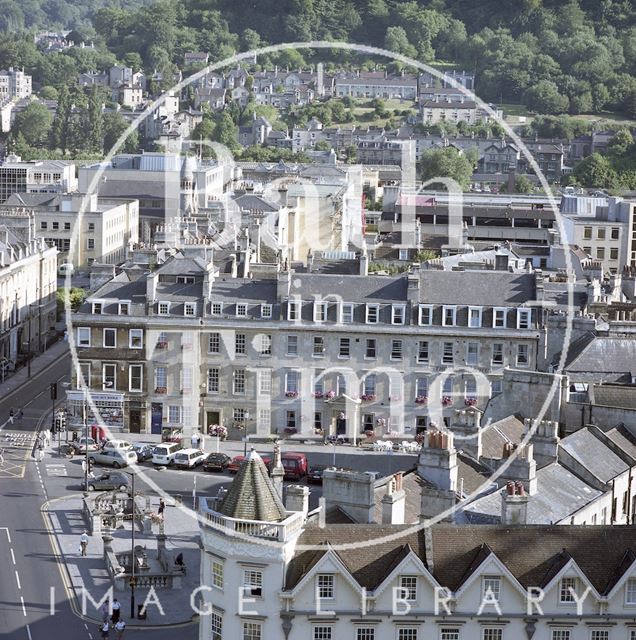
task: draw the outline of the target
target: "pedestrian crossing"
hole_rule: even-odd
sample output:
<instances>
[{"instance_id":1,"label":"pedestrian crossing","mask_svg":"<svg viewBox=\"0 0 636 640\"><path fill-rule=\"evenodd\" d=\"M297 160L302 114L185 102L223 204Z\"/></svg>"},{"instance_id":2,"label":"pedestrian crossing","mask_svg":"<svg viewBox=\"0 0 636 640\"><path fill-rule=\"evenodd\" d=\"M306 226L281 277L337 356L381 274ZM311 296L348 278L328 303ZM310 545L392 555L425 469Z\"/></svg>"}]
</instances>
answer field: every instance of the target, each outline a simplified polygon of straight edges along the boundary
<instances>
[{"instance_id":1,"label":"pedestrian crossing","mask_svg":"<svg viewBox=\"0 0 636 640\"><path fill-rule=\"evenodd\" d=\"M48 476L61 477L67 477L68 473L65 465L61 464L46 464L45 467L46 473Z\"/></svg>"},{"instance_id":2,"label":"pedestrian crossing","mask_svg":"<svg viewBox=\"0 0 636 640\"><path fill-rule=\"evenodd\" d=\"M35 439L35 435L33 432L21 431L16 432L3 430L0 433L0 478L19 478L24 476L27 459L30 455Z\"/></svg>"}]
</instances>

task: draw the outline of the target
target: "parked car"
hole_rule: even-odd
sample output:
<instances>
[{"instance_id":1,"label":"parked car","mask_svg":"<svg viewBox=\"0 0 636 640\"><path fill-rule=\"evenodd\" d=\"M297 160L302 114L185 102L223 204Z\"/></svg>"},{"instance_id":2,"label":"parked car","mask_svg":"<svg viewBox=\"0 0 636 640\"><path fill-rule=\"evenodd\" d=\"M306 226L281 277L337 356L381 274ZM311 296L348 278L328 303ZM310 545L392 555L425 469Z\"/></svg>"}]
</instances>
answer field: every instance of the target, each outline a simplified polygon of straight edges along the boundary
<instances>
[{"instance_id":1,"label":"parked car","mask_svg":"<svg viewBox=\"0 0 636 640\"><path fill-rule=\"evenodd\" d=\"M323 480L323 473L325 469L330 468L326 465L312 465L309 469L306 479L307 483L314 484L322 484Z\"/></svg>"},{"instance_id":2,"label":"parked car","mask_svg":"<svg viewBox=\"0 0 636 640\"><path fill-rule=\"evenodd\" d=\"M105 442L102 448L104 451L111 450L129 450L132 448L132 444L126 440L112 439L114 440L109 440Z\"/></svg>"},{"instance_id":3,"label":"parked car","mask_svg":"<svg viewBox=\"0 0 636 640\"><path fill-rule=\"evenodd\" d=\"M164 442L154 447L152 455L152 463L156 465L172 465L174 457L182 448L181 444L176 442Z\"/></svg>"},{"instance_id":4,"label":"parked car","mask_svg":"<svg viewBox=\"0 0 636 640\"><path fill-rule=\"evenodd\" d=\"M130 482L128 476L123 473L114 471L102 474L101 476L94 478L89 478L87 489L88 491L109 490L119 490L124 491L128 489Z\"/></svg>"},{"instance_id":5,"label":"parked car","mask_svg":"<svg viewBox=\"0 0 636 640\"><path fill-rule=\"evenodd\" d=\"M155 445L148 443L133 443L132 449L137 455L138 462L143 462L152 458L153 452Z\"/></svg>"},{"instance_id":6,"label":"parked car","mask_svg":"<svg viewBox=\"0 0 636 640\"><path fill-rule=\"evenodd\" d=\"M63 263L59 265L58 266L58 275L61 276L73 275L75 270L73 264L71 263Z\"/></svg>"},{"instance_id":7,"label":"parked car","mask_svg":"<svg viewBox=\"0 0 636 640\"><path fill-rule=\"evenodd\" d=\"M183 437L183 433L182 429L178 428L162 428L161 437L161 442L166 442L181 443Z\"/></svg>"},{"instance_id":8,"label":"parked car","mask_svg":"<svg viewBox=\"0 0 636 640\"><path fill-rule=\"evenodd\" d=\"M233 457L227 468L229 473L233 474L237 473L239 469L241 464L245 459L244 454ZM260 455L267 468L270 469L272 460L271 455Z\"/></svg>"},{"instance_id":9,"label":"parked car","mask_svg":"<svg viewBox=\"0 0 636 640\"><path fill-rule=\"evenodd\" d=\"M203 450L190 448L188 449L182 449L176 453L173 460L176 467L185 468L193 468L203 463L206 458L206 454Z\"/></svg>"},{"instance_id":10,"label":"parked car","mask_svg":"<svg viewBox=\"0 0 636 640\"><path fill-rule=\"evenodd\" d=\"M306 455L302 453L292 452L285 452L281 454L281 460L284 470L284 480L301 480L307 474L308 464Z\"/></svg>"},{"instance_id":11,"label":"parked car","mask_svg":"<svg viewBox=\"0 0 636 640\"><path fill-rule=\"evenodd\" d=\"M92 438L81 437L76 443L72 443L78 453L86 453L86 448L90 452L99 450L100 446L96 441Z\"/></svg>"},{"instance_id":12,"label":"parked car","mask_svg":"<svg viewBox=\"0 0 636 640\"><path fill-rule=\"evenodd\" d=\"M229 465L232 459L227 454L223 453L210 453L207 457L203 463L203 471L221 471L225 470Z\"/></svg>"},{"instance_id":13,"label":"parked car","mask_svg":"<svg viewBox=\"0 0 636 640\"><path fill-rule=\"evenodd\" d=\"M124 467L137 462L137 456L135 452L131 450L125 450L115 449L103 450L103 449L89 454L89 461L95 464L99 464L111 466L118 468Z\"/></svg>"}]
</instances>

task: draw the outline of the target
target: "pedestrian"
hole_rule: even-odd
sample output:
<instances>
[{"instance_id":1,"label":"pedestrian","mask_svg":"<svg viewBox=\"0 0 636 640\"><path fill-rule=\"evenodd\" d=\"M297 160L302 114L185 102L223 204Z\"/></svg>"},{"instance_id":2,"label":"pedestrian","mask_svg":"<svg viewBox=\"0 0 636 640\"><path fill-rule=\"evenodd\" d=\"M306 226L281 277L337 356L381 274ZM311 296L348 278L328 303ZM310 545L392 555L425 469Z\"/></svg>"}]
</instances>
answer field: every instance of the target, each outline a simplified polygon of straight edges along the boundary
<instances>
[{"instance_id":1,"label":"pedestrian","mask_svg":"<svg viewBox=\"0 0 636 640\"><path fill-rule=\"evenodd\" d=\"M164 498L160 498L158 512L158 514L161 518L162 520L164 517L165 503L163 499Z\"/></svg>"},{"instance_id":2,"label":"pedestrian","mask_svg":"<svg viewBox=\"0 0 636 640\"><path fill-rule=\"evenodd\" d=\"M109 637L109 632L110 626L107 620L106 621L101 624L103 625L100 625L101 636L102 640L107 640Z\"/></svg>"},{"instance_id":3,"label":"pedestrian","mask_svg":"<svg viewBox=\"0 0 636 640\"><path fill-rule=\"evenodd\" d=\"M87 557L87 547L89 539L86 531L84 531L81 536L80 539L80 546L81 556L85 557L86 555Z\"/></svg>"},{"instance_id":4,"label":"pedestrian","mask_svg":"<svg viewBox=\"0 0 636 640\"><path fill-rule=\"evenodd\" d=\"M44 454L43 448L41 443L39 443L37 448L36 457L37 461L42 461Z\"/></svg>"},{"instance_id":5,"label":"pedestrian","mask_svg":"<svg viewBox=\"0 0 636 640\"><path fill-rule=\"evenodd\" d=\"M191 444L192 448L198 448L198 436L196 432L194 432L191 437Z\"/></svg>"},{"instance_id":6,"label":"pedestrian","mask_svg":"<svg viewBox=\"0 0 636 640\"><path fill-rule=\"evenodd\" d=\"M115 629L117 633L117 640L121 640L123 636L126 625L126 624L123 620L119 620L115 625Z\"/></svg>"},{"instance_id":7,"label":"pedestrian","mask_svg":"<svg viewBox=\"0 0 636 640\"><path fill-rule=\"evenodd\" d=\"M113 600L112 609L111 622L115 625L116 625L120 618L121 609L121 605L117 599L116 598Z\"/></svg>"},{"instance_id":8,"label":"pedestrian","mask_svg":"<svg viewBox=\"0 0 636 640\"><path fill-rule=\"evenodd\" d=\"M23 417L24 413L22 409L23 408L19 408L17 416L19 422L21 422Z\"/></svg>"},{"instance_id":9,"label":"pedestrian","mask_svg":"<svg viewBox=\"0 0 636 640\"><path fill-rule=\"evenodd\" d=\"M12 425L14 422L14 412L13 408L11 408L9 414L9 421Z\"/></svg>"}]
</instances>

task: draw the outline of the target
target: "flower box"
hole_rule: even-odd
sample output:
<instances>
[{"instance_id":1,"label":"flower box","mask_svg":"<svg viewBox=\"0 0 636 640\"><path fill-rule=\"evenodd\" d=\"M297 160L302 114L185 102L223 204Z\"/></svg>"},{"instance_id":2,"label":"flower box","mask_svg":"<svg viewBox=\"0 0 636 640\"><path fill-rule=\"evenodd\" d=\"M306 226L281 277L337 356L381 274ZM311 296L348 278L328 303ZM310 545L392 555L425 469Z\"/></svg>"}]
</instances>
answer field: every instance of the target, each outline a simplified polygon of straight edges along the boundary
<instances>
[{"instance_id":1,"label":"flower box","mask_svg":"<svg viewBox=\"0 0 636 640\"><path fill-rule=\"evenodd\" d=\"M155 393L160 394L166 394L167 392L167 388L165 387L158 387L155 389Z\"/></svg>"},{"instance_id":2,"label":"flower box","mask_svg":"<svg viewBox=\"0 0 636 640\"><path fill-rule=\"evenodd\" d=\"M312 394L312 397L317 399L321 399L324 397L324 393L322 392L316 392Z\"/></svg>"},{"instance_id":3,"label":"flower box","mask_svg":"<svg viewBox=\"0 0 636 640\"><path fill-rule=\"evenodd\" d=\"M470 397L465 399L465 405L469 407L475 406L477 403L477 399L472 397Z\"/></svg>"},{"instance_id":4,"label":"flower box","mask_svg":"<svg viewBox=\"0 0 636 640\"><path fill-rule=\"evenodd\" d=\"M371 438L375 436L375 434L374 430L370 429L368 429L364 431L364 435L368 438Z\"/></svg>"},{"instance_id":5,"label":"flower box","mask_svg":"<svg viewBox=\"0 0 636 640\"><path fill-rule=\"evenodd\" d=\"M285 392L285 397L290 398L294 398L298 397L298 392L294 391L289 391Z\"/></svg>"},{"instance_id":6,"label":"flower box","mask_svg":"<svg viewBox=\"0 0 636 640\"><path fill-rule=\"evenodd\" d=\"M333 399L335 396L335 392L333 391L328 391L325 395L326 399Z\"/></svg>"},{"instance_id":7,"label":"flower box","mask_svg":"<svg viewBox=\"0 0 636 640\"><path fill-rule=\"evenodd\" d=\"M158 341L156 344L156 348L159 349L164 349L168 347L168 342L166 341Z\"/></svg>"},{"instance_id":8,"label":"flower box","mask_svg":"<svg viewBox=\"0 0 636 640\"><path fill-rule=\"evenodd\" d=\"M453 401L452 400L451 396L443 396L442 399L442 403L444 406L448 406L451 405Z\"/></svg>"},{"instance_id":9,"label":"flower box","mask_svg":"<svg viewBox=\"0 0 636 640\"><path fill-rule=\"evenodd\" d=\"M208 428L210 436L218 437L222 440L225 440L228 432L226 427L222 425L210 425Z\"/></svg>"},{"instance_id":10,"label":"flower box","mask_svg":"<svg viewBox=\"0 0 636 640\"><path fill-rule=\"evenodd\" d=\"M380 417L381 418L377 418L376 423L378 426L379 427L383 427L386 425L386 421L385 419Z\"/></svg>"},{"instance_id":11,"label":"flower box","mask_svg":"<svg viewBox=\"0 0 636 640\"><path fill-rule=\"evenodd\" d=\"M376 398L375 394L363 394L360 399L363 401L368 402L372 402L376 400Z\"/></svg>"},{"instance_id":12,"label":"flower box","mask_svg":"<svg viewBox=\"0 0 636 640\"><path fill-rule=\"evenodd\" d=\"M415 399L415 403L418 404L423 405L421 404L426 404L428 400L426 396L417 396Z\"/></svg>"}]
</instances>

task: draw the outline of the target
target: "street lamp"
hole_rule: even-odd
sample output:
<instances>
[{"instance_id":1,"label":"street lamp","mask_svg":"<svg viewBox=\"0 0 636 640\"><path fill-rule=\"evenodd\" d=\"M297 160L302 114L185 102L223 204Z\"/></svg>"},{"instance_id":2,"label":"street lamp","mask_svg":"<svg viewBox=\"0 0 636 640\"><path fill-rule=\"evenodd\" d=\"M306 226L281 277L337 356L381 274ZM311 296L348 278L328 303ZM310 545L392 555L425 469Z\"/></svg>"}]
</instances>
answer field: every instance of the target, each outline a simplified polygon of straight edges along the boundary
<instances>
[{"instance_id":1,"label":"street lamp","mask_svg":"<svg viewBox=\"0 0 636 640\"><path fill-rule=\"evenodd\" d=\"M131 594L131 603L130 618L135 619L135 581L136 583L135 574L135 472L129 474L131 477L132 485L131 489L132 493L131 527L131 576L130 580Z\"/></svg>"}]
</instances>

